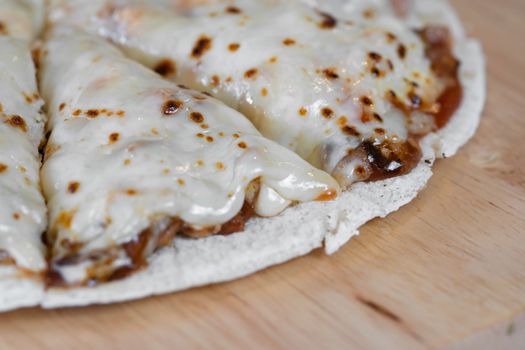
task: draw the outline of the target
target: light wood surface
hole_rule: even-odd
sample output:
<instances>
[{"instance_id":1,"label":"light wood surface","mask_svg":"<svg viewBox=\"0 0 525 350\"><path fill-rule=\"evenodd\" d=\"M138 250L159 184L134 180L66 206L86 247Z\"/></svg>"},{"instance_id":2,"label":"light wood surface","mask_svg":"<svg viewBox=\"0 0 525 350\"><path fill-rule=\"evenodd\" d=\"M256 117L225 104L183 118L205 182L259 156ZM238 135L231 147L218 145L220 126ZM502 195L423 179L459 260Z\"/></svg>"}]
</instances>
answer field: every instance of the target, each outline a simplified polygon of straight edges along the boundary
<instances>
[{"instance_id":1,"label":"light wood surface","mask_svg":"<svg viewBox=\"0 0 525 350\"><path fill-rule=\"evenodd\" d=\"M135 302L106 306L48 311L37 309L23 310L0 315L0 349L49 348L167 348L304 348L387 349L450 348L525 349L525 11L525 0L455 0L455 4L470 35L481 39L488 57L489 97L481 128L475 139L454 158L439 162L429 186L416 201L386 219L372 222L364 227L361 234L331 258L318 252L238 281Z\"/></svg>"}]
</instances>

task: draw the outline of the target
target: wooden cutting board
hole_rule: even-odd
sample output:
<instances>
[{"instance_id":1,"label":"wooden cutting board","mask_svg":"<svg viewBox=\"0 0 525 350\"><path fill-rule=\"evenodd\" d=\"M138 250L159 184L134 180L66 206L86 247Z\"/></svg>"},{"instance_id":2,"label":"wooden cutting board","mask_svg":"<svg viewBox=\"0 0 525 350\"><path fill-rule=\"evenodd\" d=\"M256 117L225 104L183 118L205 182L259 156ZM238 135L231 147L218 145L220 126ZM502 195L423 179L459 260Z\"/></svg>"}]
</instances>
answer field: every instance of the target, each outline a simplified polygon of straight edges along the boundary
<instances>
[{"instance_id":1,"label":"wooden cutting board","mask_svg":"<svg viewBox=\"0 0 525 350\"><path fill-rule=\"evenodd\" d=\"M525 349L525 23L525 0L456 0L454 4L463 19L469 34L482 39L488 59L489 98L481 127L475 139L454 158L437 163L433 180L417 200L386 219L374 221L364 227L361 234L331 258L318 252L238 281L135 302L106 306L48 311L37 309L22 310L0 315L0 348L95 348L110 347L130 349L139 348L323 348L390 349L449 348Z\"/></svg>"}]
</instances>

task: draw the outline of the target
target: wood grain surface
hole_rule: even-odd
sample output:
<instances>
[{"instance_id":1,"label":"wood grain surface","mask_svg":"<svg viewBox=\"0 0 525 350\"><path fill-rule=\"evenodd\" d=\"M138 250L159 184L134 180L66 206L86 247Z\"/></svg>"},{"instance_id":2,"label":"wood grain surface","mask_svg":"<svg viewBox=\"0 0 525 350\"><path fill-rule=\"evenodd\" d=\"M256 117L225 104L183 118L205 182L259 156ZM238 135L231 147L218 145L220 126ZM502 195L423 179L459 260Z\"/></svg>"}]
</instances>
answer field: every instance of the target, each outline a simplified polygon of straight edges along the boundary
<instances>
[{"instance_id":1,"label":"wood grain surface","mask_svg":"<svg viewBox=\"0 0 525 350\"><path fill-rule=\"evenodd\" d=\"M202 348L413 349L441 348L456 349L525 349L525 148L525 0L455 0L454 4L461 16L470 35L481 39L488 58L489 86L488 102L481 127L475 139L454 158L438 162L433 180L417 200L386 219L373 221L364 227L361 235L332 257L318 252L234 282L128 303L106 306L48 311L37 309L22 310L0 315L0 348L24 349L28 348L65 349L88 348Z\"/></svg>"}]
</instances>

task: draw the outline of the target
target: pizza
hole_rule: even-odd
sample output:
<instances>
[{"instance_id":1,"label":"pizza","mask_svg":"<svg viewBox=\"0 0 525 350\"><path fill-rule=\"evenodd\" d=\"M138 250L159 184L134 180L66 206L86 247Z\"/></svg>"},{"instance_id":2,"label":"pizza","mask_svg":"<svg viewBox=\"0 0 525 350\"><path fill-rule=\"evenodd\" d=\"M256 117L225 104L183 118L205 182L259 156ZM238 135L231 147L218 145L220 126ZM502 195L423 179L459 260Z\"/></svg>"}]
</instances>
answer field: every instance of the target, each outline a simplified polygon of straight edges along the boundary
<instances>
[{"instance_id":1,"label":"pizza","mask_svg":"<svg viewBox=\"0 0 525 350\"><path fill-rule=\"evenodd\" d=\"M28 23L15 31L7 20L5 39L26 58L12 67L15 51L0 54L0 101L13 101L1 117L20 116L24 127L6 120L0 145L10 159L28 159L22 164L5 164L9 169L23 166L24 173L0 174L0 189L14 198L5 201L7 232L0 231L0 296L0 310L32 305L48 307L75 306L128 300L237 278L323 247L328 254L335 252L370 219L390 213L414 198L432 175L431 167L436 159L453 155L476 132L485 97L483 53L477 41L465 38L459 21L446 1L390 1L238 0L234 1L50 0L45 28L34 52L39 82L38 92L27 42L39 35L44 16L41 2L4 2ZM33 221L26 223L13 217L16 208ZM31 291L26 298L15 298L23 288ZM14 89L9 79L18 79Z\"/></svg>"}]
</instances>

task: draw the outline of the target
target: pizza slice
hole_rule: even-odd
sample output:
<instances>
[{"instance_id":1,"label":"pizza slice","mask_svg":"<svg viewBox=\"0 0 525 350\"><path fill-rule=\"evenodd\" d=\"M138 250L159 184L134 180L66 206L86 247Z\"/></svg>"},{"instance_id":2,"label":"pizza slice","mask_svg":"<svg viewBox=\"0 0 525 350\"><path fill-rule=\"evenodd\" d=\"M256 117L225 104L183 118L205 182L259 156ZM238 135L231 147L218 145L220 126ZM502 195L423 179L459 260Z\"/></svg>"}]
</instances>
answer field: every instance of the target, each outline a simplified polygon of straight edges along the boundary
<instances>
[{"instance_id":1,"label":"pizza slice","mask_svg":"<svg viewBox=\"0 0 525 350\"><path fill-rule=\"evenodd\" d=\"M392 11L375 11L371 8L341 13L340 17L296 1L255 1L239 0L227 2L190 3L184 11L171 13L151 6L115 1L100 2L92 10L91 20L87 22L78 21L86 28L108 37L121 46L127 54L169 78L195 89L206 91L246 115L265 136L296 152L315 166L332 174L345 189L360 181L374 181L405 174L411 171L421 160L420 140L443 127L461 104L463 93L457 76L460 63L453 53L453 39L447 27L427 24L415 30L403 18L392 15Z\"/></svg>"},{"instance_id":2,"label":"pizza slice","mask_svg":"<svg viewBox=\"0 0 525 350\"><path fill-rule=\"evenodd\" d=\"M46 269L45 248L41 238L47 227L47 209L41 192L39 171L41 163L41 159L38 149L43 141L45 117L41 110L43 103L37 91L35 72L28 42L3 35L0 39L0 212L0 310L38 304L43 293L41 278Z\"/></svg>"},{"instance_id":3,"label":"pizza slice","mask_svg":"<svg viewBox=\"0 0 525 350\"><path fill-rule=\"evenodd\" d=\"M120 51L100 38L72 30L59 28L54 31L42 48L40 56L40 72L41 90L48 107L50 137L46 148L42 179L50 213L50 225L47 237L51 258L48 284L52 286L90 286L124 277L147 265L147 258L160 248L170 245L176 234L198 237L242 231L247 220L254 215L265 217L275 216L288 207L301 202L335 199L339 190L337 182L329 175L313 167L289 150L263 137L244 116L210 97L164 80L152 71L124 57Z\"/></svg>"}]
</instances>

